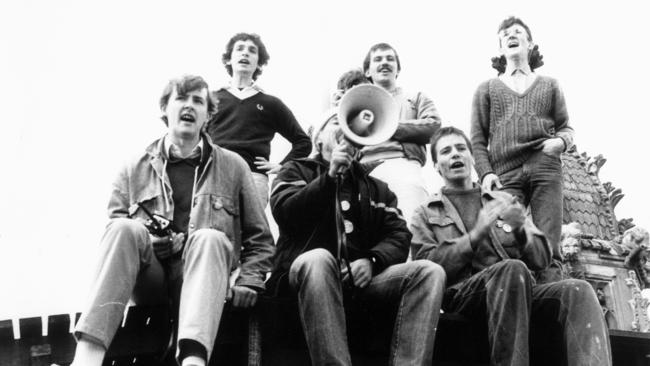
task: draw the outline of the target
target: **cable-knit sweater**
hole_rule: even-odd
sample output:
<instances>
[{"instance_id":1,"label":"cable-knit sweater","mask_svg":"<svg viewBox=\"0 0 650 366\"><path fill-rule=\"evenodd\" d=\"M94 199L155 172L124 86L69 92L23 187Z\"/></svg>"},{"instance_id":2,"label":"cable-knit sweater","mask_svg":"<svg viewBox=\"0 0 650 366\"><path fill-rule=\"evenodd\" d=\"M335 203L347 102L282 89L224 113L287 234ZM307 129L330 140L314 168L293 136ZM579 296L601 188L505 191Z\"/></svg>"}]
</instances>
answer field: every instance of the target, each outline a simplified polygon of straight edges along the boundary
<instances>
[{"instance_id":1,"label":"cable-knit sweater","mask_svg":"<svg viewBox=\"0 0 650 366\"><path fill-rule=\"evenodd\" d=\"M521 166L546 139L556 137L562 138L567 149L571 146L573 139L573 129L569 126L566 104L563 94L556 80L545 76L538 76L531 86L522 93L517 93L498 78L491 79L481 84L474 95L471 122L471 140L477 173L481 180L488 173L501 174Z\"/></svg>"}]
</instances>

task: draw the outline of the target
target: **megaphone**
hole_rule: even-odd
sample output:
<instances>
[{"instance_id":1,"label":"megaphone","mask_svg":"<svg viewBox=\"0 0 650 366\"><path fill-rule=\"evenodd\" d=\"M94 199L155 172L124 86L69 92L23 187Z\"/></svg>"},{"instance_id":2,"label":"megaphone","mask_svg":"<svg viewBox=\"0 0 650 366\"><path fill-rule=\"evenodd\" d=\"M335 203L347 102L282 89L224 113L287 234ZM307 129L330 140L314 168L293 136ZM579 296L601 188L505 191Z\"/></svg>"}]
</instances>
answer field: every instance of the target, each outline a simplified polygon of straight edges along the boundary
<instances>
[{"instance_id":1,"label":"megaphone","mask_svg":"<svg viewBox=\"0 0 650 366\"><path fill-rule=\"evenodd\" d=\"M337 117L342 131L349 140L359 145L375 145L388 140L395 132L398 126L399 108L394 98L383 88L370 84L362 84L349 89L341 98Z\"/></svg>"}]
</instances>

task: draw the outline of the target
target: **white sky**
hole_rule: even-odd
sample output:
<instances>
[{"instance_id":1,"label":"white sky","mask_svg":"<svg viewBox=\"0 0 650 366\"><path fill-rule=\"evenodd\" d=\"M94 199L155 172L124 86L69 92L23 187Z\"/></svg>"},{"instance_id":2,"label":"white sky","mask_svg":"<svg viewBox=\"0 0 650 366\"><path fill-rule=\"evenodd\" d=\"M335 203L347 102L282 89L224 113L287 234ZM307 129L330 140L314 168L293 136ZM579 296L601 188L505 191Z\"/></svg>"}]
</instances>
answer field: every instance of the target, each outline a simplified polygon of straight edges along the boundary
<instances>
[{"instance_id":1,"label":"white sky","mask_svg":"<svg viewBox=\"0 0 650 366\"><path fill-rule=\"evenodd\" d=\"M3 172L0 184L0 252L4 261L0 268L0 319L80 311L96 261L97 246L106 221L106 206L110 184L120 162L165 132L156 101L168 79L186 73L203 75L214 88L227 82L227 75L219 60L228 38L238 31L259 33L272 56L258 84L281 99L291 108L305 129L320 118L340 73L360 65L367 50L373 43L388 42L398 49L403 69L398 81L405 88L425 91L434 101L445 123L468 130L471 98L478 83L495 75L489 59L497 53L496 29L501 19L514 14L528 23L546 63L538 72L558 79L565 93L578 148L591 155L602 153L609 160L600 173L602 181L611 181L626 194L616 211L618 218L633 217L640 226L650 227L650 214L644 209L647 204L648 110L650 77L644 65L650 56L647 45L650 32L645 1L547 1L543 2L431 1L322 1L316 2L118 1L4 1L0 6L0 103L2 135L0 162ZM277 138L272 156L277 162L289 148ZM429 182L438 181L430 165L424 171Z\"/></svg>"}]
</instances>

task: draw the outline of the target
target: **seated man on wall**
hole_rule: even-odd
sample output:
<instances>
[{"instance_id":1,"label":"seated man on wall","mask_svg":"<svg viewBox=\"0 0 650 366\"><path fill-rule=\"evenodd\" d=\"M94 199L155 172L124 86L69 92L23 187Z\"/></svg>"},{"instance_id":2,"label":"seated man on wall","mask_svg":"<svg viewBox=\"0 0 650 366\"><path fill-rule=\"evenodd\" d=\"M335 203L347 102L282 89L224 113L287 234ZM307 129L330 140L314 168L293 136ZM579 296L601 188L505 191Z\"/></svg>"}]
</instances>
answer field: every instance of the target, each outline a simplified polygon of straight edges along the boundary
<instances>
[{"instance_id":1,"label":"seated man on wall","mask_svg":"<svg viewBox=\"0 0 650 366\"><path fill-rule=\"evenodd\" d=\"M109 222L101 242L101 256L87 305L76 327L77 349L73 365L87 366L100 365L120 323L125 307L131 297L138 304L168 303L168 285L181 282L177 327L178 333L178 360L182 366L205 365L210 358L226 296L231 269L241 261L241 271L232 289L234 306L248 307L255 304L258 292L264 289L265 273L270 269L273 250L273 240L249 170L242 158L213 144L202 128L216 108L205 81L196 75L169 81L160 100L163 119L168 128L167 134L151 144L123 167L114 183L109 205ZM160 222L172 221L165 232L152 230L150 214L160 215Z\"/></svg>"},{"instance_id":2,"label":"seated man on wall","mask_svg":"<svg viewBox=\"0 0 650 366\"><path fill-rule=\"evenodd\" d=\"M319 154L313 159L298 159L285 164L274 182L271 197L272 212L280 229L273 279L286 284L297 293L301 321L313 365L352 365L347 339L344 306L344 290L354 294L353 301L366 301L372 303L394 303L400 307L395 321L389 365L431 365L434 340L445 281L444 272L440 266L428 261L415 261L406 263L411 235L396 205L396 197L384 182L368 176L355 159L355 149L343 138L337 119L328 119L324 126L314 131L314 140Z\"/></svg>"},{"instance_id":3,"label":"seated man on wall","mask_svg":"<svg viewBox=\"0 0 650 366\"><path fill-rule=\"evenodd\" d=\"M414 258L431 260L441 265L446 271L448 282L442 307L444 311L459 313L487 325L492 365L526 365L542 356L541 352L529 354L529 331L539 332L555 327L563 330L564 348L568 365L611 365L611 356L608 333L594 289L585 281L572 279L537 285L530 271L544 269L551 261L551 248L543 233L526 217L523 208L512 195L504 192L486 190L472 181L471 170L474 162L470 142L462 131L453 127L443 127L431 139L431 152L434 166L443 178L444 187L417 209L412 221L412 246Z\"/></svg>"}]
</instances>

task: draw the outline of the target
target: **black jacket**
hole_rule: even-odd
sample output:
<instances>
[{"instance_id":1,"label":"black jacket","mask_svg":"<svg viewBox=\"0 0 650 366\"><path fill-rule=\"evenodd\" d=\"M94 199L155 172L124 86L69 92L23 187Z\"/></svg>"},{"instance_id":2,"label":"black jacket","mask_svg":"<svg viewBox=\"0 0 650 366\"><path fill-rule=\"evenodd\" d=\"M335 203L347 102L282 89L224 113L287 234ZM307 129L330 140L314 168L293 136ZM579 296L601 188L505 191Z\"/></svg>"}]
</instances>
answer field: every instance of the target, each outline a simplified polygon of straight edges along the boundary
<instances>
[{"instance_id":1,"label":"black jacket","mask_svg":"<svg viewBox=\"0 0 650 366\"><path fill-rule=\"evenodd\" d=\"M295 258L303 252L317 248L326 248L336 255L335 196L336 190L336 180L328 176L328 164L319 157L313 159L297 159L286 163L278 174L273 184L270 200L273 215L279 227L280 234L274 259L274 272L287 272ZM344 175L339 197L341 202L345 201L343 215L346 220L352 223L352 231L347 234L347 247L350 261L366 257L376 259L373 270L376 274L389 266L406 261L409 250L411 235L400 212L396 207L397 198L384 182L368 176L356 161Z\"/></svg>"}]
</instances>

